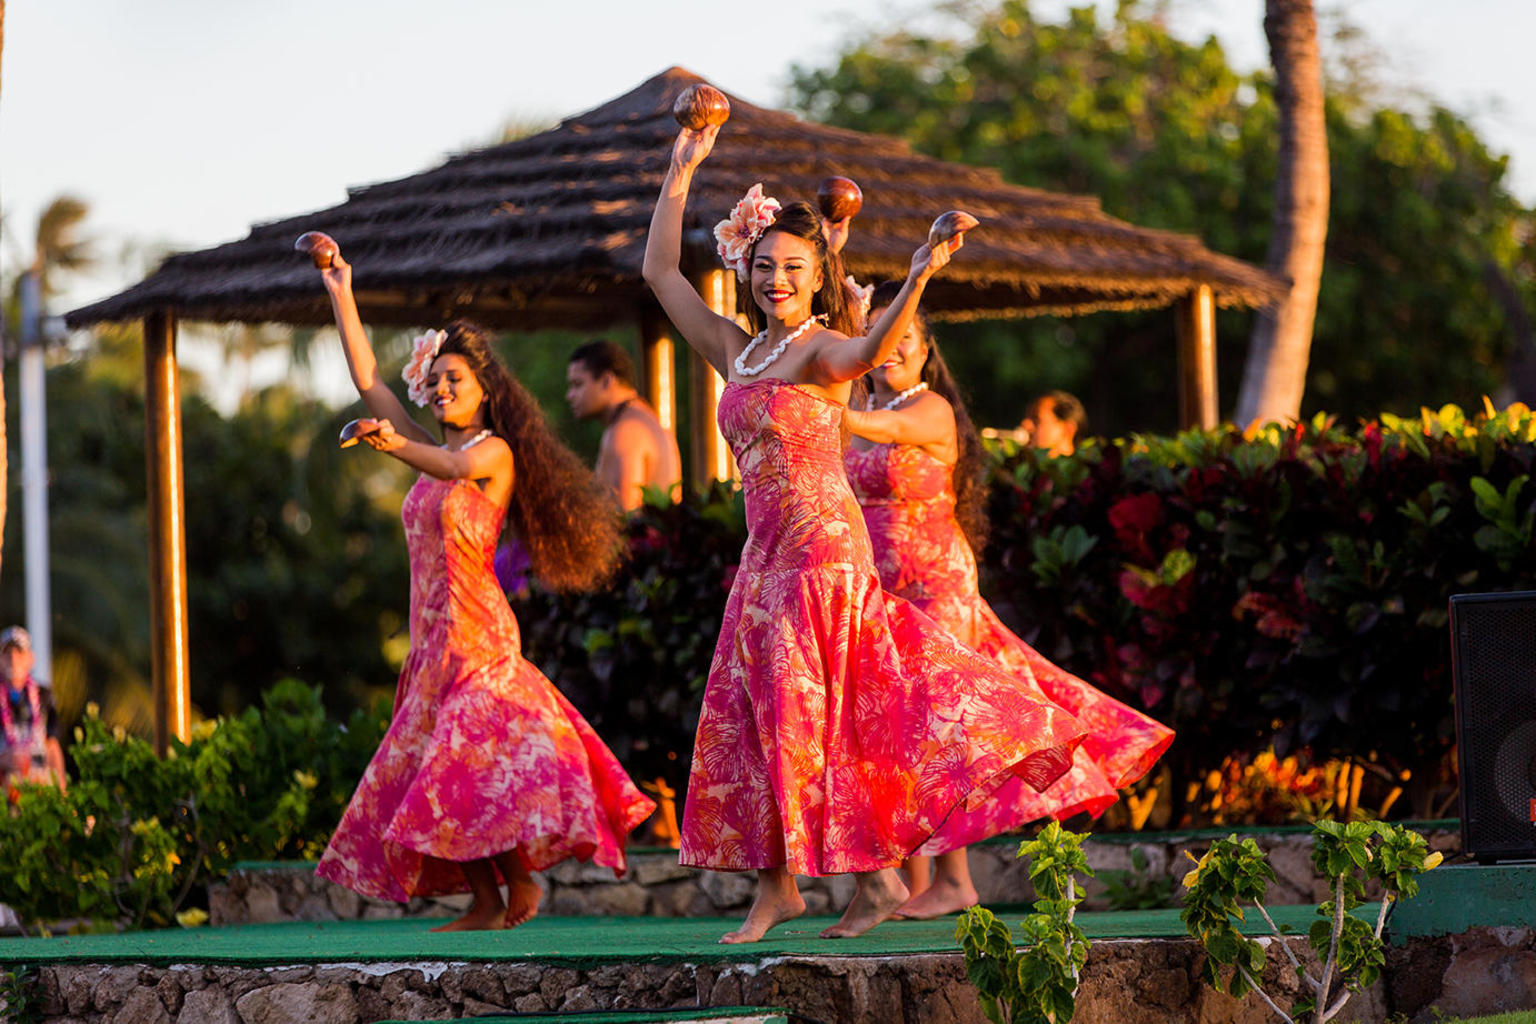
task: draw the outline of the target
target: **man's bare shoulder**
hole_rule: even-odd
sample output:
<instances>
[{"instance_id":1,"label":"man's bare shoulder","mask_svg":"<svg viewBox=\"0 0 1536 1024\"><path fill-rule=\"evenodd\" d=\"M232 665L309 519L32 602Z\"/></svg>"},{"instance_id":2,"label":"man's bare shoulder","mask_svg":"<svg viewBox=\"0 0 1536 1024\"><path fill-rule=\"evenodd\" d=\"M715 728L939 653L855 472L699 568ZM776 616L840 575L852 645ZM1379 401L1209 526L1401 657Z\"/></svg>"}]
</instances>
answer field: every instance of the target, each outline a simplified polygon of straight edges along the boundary
<instances>
[{"instance_id":1,"label":"man's bare shoulder","mask_svg":"<svg viewBox=\"0 0 1536 1024\"><path fill-rule=\"evenodd\" d=\"M621 411L609 428L610 432L617 438L635 439L641 436L652 437L663 429L657 416L648 406L638 402L632 402Z\"/></svg>"}]
</instances>

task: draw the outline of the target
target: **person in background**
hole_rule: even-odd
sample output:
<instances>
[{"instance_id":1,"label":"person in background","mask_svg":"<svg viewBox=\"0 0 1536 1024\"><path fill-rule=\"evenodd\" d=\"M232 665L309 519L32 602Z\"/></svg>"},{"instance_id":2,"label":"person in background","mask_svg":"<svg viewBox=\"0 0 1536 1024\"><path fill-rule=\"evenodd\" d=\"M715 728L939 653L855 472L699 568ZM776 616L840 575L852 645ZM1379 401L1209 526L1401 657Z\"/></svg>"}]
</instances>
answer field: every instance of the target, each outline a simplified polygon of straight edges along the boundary
<instances>
[{"instance_id":1,"label":"person in background","mask_svg":"<svg viewBox=\"0 0 1536 1024\"><path fill-rule=\"evenodd\" d=\"M621 347L608 340L593 340L575 350L568 365L566 398L574 415L581 419L601 419L605 425L595 469L596 477L613 491L625 512L636 510L643 503L645 489L654 488L676 501L681 479L681 460L675 435L661 424L655 412L636 391L633 361Z\"/></svg>"},{"instance_id":2,"label":"person in background","mask_svg":"<svg viewBox=\"0 0 1536 1024\"><path fill-rule=\"evenodd\" d=\"M32 677L35 659L29 634L22 626L10 626L0 633L0 671L5 677L5 693L0 705L0 768L11 781L54 784L64 789L66 778L63 755L57 736L57 719L50 687Z\"/></svg>"},{"instance_id":3,"label":"person in background","mask_svg":"<svg viewBox=\"0 0 1536 1024\"><path fill-rule=\"evenodd\" d=\"M1031 405L1019 428L1026 442L1036 448L1045 449L1050 457L1071 455L1075 452L1077 439L1087 434L1087 418L1081 401L1070 393L1058 390L1049 392L1037 398Z\"/></svg>"}]
</instances>

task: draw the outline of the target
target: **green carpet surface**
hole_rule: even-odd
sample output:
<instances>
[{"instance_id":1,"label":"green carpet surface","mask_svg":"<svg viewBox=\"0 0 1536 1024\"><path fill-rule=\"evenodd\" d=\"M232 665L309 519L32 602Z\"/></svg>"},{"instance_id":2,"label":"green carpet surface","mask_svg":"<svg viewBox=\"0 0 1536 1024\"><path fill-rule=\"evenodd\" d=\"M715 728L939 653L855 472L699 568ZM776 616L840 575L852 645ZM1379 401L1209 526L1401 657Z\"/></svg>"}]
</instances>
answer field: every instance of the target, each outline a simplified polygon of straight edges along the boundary
<instances>
[{"instance_id":1,"label":"green carpet surface","mask_svg":"<svg viewBox=\"0 0 1536 1024\"><path fill-rule=\"evenodd\" d=\"M119 934L0 939L0 964L79 962L165 964L185 963L266 965L353 962L439 961L532 961L576 967L622 962L751 962L778 955L867 956L957 952L955 916L929 921L889 921L857 939L825 940L817 935L834 917L804 917L773 930L762 942L743 946L720 946L717 938L740 923L736 918L686 918L550 917L504 932L432 933L429 929L442 921L426 919L330 922L295 922L210 928L154 930ZM1184 937L1177 910L1080 913L1076 919L1091 939ZM1276 923L1304 933L1316 913L1312 906L1272 908ZM993 908L1010 928L1026 911L1022 908ZM1250 915L1250 934L1263 934L1266 927L1259 915ZM1372 904L1356 913L1375 915Z\"/></svg>"}]
</instances>

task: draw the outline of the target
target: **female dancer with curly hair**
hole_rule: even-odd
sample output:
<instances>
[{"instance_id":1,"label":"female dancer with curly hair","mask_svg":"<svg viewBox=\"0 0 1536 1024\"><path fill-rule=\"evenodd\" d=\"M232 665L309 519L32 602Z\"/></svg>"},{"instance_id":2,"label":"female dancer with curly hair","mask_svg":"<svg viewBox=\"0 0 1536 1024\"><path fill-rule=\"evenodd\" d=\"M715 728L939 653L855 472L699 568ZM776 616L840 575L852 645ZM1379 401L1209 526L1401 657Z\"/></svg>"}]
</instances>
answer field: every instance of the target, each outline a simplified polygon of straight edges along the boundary
<instances>
[{"instance_id":1,"label":"female dancer with curly hair","mask_svg":"<svg viewBox=\"0 0 1536 1024\"><path fill-rule=\"evenodd\" d=\"M359 421L363 441L422 472L401 508L411 560L411 647L399 679L392 721L317 868L317 874L373 897L402 901L414 896L470 891L474 901L464 916L436 930L513 927L535 916L541 891L529 874L573 855L624 872L626 835L654 809L579 713L521 654L519 629L493 571L495 546L507 519L530 553L533 573L555 590L587 589L608 577L620 553L617 509L589 471L552 434L536 403L495 356L486 331L463 319L418 338L406 375L412 400L430 406L443 431L443 443L415 422L381 379L351 291L351 267L338 256L323 274L353 380L373 418ZM509 889L504 902L498 887L498 871Z\"/></svg>"},{"instance_id":2,"label":"female dancer with curly hair","mask_svg":"<svg viewBox=\"0 0 1536 1024\"><path fill-rule=\"evenodd\" d=\"M826 937L857 936L891 915L909 896L894 867L927 839L954 809L1016 774L1042 789L1067 769L1082 728L1057 706L1030 697L983 659L962 647L910 605L881 594L867 533L842 468L840 425L851 382L885 360L905 330L926 283L961 242L918 248L898 297L864 337L852 337L840 261L828 247L817 213L801 202L782 209L755 186L717 233L723 256L742 281L746 313L764 328L754 337L709 309L680 270L683 213L692 176L714 143L719 127L680 132L653 218L645 258L644 276L682 336L727 380L718 415L741 472L749 535L728 601L701 711L682 827L681 862L721 870L757 870L759 890L744 923L721 941L748 942L805 911L793 875L855 873L856 895Z\"/></svg>"},{"instance_id":3,"label":"female dancer with curly hair","mask_svg":"<svg viewBox=\"0 0 1536 1024\"><path fill-rule=\"evenodd\" d=\"M919 607L962 642L1007 670L1025 691L1060 705L1089 729L1069 771L1042 793L1011 780L984 803L952 815L918 852L937 855L932 885L926 885L926 857L909 865L915 894L898 912L899 916L925 918L954 912L977 902L966 855L967 844L1049 815L1061 820L1083 811L1096 816L1117 799L1116 790L1145 775L1173 739L1172 731L1051 663L1003 626L979 593L975 554L985 543L983 452L959 391L925 322L916 315L892 354L870 374L874 386L863 409L849 409L845 420L855 438L844 456L847 473L869 529L882 587ZM874 289L869 316L878 317L899 299L899 285L890 281Z\"/></svg>"}]
</instances>

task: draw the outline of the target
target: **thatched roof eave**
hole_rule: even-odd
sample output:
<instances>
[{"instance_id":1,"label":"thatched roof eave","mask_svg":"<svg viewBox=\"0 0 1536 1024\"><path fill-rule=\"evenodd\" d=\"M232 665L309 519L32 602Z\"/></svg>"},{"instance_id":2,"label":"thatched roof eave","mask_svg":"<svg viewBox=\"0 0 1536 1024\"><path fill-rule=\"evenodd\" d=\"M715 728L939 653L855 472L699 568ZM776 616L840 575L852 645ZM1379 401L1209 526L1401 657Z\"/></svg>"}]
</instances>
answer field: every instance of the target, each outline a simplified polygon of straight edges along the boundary
<instances>
[{"instance_id":1,"label":"thatched roof eave","mask_svg":"<svg viewBox=\"0 0 1536 1024\"><path fill-rule=\"evenodd\" d=\"M463 314L502 328L599 327L632 316L648 298L640 277L646 231L676 128L669 114L673 98L700 78L674 67L621 96L534 136L453 156L437 167L400 179L352 189L346 202L324 210L256 225L244 239L171 257L139 285L65 315L71 327L131 319L166 308L187 319L319 325L330 322L329 308L313 269L290 246L303 230L323 230L337 238L353 267L363 315L372 322L415 326ZM1200 285L1209 286L1222 306L1255 307L1277 301L1287 285L1258 267L1212 252L1191 236L1145 229L1105 215L1094 197L1057 194L1008 184L994 170L951 164L914 152L901 140L809 123L732 98L733 113L710 159L697 174L685 217L687 231L707 232L754 180L782 199L812 198L821 178L838 173L858 180L867 198L845 255L860 280L900 276L933 217L947 208L965 208L984 222L925 296L925 309L948 320L1166 306Z\"/></svg>"}]
</instances>

